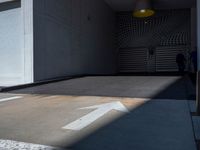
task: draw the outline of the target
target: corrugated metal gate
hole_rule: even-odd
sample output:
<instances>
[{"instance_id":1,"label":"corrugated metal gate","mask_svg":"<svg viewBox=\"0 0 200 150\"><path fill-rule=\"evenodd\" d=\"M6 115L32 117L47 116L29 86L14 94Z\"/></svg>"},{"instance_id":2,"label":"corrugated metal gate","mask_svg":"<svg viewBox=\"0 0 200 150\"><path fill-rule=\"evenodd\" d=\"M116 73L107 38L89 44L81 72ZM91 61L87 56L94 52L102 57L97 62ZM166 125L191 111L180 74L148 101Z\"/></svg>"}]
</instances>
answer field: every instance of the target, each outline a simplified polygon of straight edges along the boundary
<instances>
[{"instance_id":1,"label":"corrugated metal gate","mask_svg":"<svg viewBox=\"0 0 200 150\"><path fill-rule=\"evenodd\" d=\"M177 72L178 68L176 62L176 55L180 53L184 54L187 61L186 66L186 71L190 70L189 69L190 63L190 47L188 46L172 46L168 47L164 47L150 48L130 48L120 49L119 56L119 69L121 73L127 73L146 72Z\"/></svg>"},{"instance_id":2,"label":"corrugated metal gate","mask_svg":"<svg viewBox=\"0 0 200 150\"><path fill-rule=\"evenodd\" d=\"M187 61L186 66L186 72L189 69L190 57L189 47L185 46L177 46L173 47L157 47L156 50L156 71L159 72L174 72L178 71L178 68L176 62L176 58L177 54L182 53L185 57Z\"/></svg>"},{"instance_id":3,"label":"corrugated metal gate","mask_svg":"<svg viewBox=\"0 0 200 150\"><path fill-rule=\"evenodd\" d=\"M126 48L124 49L120 49L119 56L119 64L120 72L124 73L135 72L146 72L147 70L147 55L148 49L146 48Z\"/></svg>"}]
</instances>

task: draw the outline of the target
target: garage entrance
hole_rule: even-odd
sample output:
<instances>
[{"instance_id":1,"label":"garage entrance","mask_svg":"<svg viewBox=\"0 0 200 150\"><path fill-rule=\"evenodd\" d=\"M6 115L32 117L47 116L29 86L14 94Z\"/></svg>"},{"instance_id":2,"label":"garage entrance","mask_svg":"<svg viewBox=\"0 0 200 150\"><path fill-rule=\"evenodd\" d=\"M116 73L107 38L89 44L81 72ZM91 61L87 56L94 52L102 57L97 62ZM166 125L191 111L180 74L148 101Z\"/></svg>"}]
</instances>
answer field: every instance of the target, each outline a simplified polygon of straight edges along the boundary
<instances>
[{"instance_id":1,"label":"garage entrance","mask_svg":"<svg viewBox=\"0 0 200 150\"><path fill-rule=\"evenodd\" d=\"M120 73L163 73L163 72L167 73L178 72L178 67L176 61L176 56L181 53L185 56L186 60L186 67L185 71L190 71L192 70L190 54L190 47L186 46L170 46L170 47L142 48L143 47L133 48L126 48L120 49L120 55L119 62L120 66L119 69Z\"/></svg>"},{"instance_id":2,"label":"garage entrance","mask_svg":"<svg viewBox=\"0 0 200 150\"><path fill-rule=\"evenodd\" d=\"M0 71L0 87L5 85L12 86L1 89L5 92L0 93L0 149L18 150L16 149L65 150L69 149L76 150L127 150L131 149L142 150L196 150L196 141L199 141L199 125L193 126L196 118L192 116L195 112L195 89L188 74L193 73L195 69L192 63L191 53L196 50L195 32L196 17L192 15L196 5L195 0L11 0L0 0L0 41L4 44L0 44ZM180 53L182 59L182 70L178 70L177 57ZM8 7L2 11L1 6L6 4L8 6L12 4L16 7ZM136 2L145 4L138 7Z\"/></svg>"},{"instance_id":3,"label":"garage entrance","mask_svg":"<svg viewBox=\"0 0 200 150\"><path fill-rule=\"evenodd\" d=\"M195 6L195 0L190 2L185 0L180 7L179 2L165 1L155 2L152 7L155 11L154 15L147 17L137 17L132 14L136 5L136 0L117 1L113 0L98 1L87 0L83 2L79 0L60 0L59 2L51 1L41 1L37 0L28 2L23 0L7 1L0 2L0 18L4 19L0 31L1 35L8 33L5 40L3 35L0 38L5 41L0 48L2 54L0 56L2 61L1 65L0 80L0 86L9 86L53 80L58 78L91 75L91 76L100 75L114 75L132 73L164 73L178 72L178 66L176 62L177 55L180 54L185 57L185 72L194 72L193 63L191 59L191 53L196 50L195 35L195 30L196 18L192 13ZM27 8L31 8L29 12Z\"/></svg>"}]
</instances>

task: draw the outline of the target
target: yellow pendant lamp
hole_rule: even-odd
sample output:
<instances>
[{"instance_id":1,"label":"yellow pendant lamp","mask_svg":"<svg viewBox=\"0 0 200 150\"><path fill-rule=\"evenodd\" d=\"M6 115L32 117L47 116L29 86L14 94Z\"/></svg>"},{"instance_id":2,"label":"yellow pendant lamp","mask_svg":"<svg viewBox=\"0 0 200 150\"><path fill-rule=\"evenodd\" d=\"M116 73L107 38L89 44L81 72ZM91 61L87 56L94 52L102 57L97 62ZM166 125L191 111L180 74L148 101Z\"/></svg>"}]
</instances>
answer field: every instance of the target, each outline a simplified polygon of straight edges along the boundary
<instances>
[{"instance_id":1,"label":"yellow pendant lamp","mask_svg":"<svg viewBox=\"0 0 200 150\"><path fill-rule=\"evenodd\" d=\"M151 5L150 0L137 0L134 11L133 12L133 16L135 17L142 18L149 17L155 14L155 12L152 8Z\"/></svg>"}]
</instances>

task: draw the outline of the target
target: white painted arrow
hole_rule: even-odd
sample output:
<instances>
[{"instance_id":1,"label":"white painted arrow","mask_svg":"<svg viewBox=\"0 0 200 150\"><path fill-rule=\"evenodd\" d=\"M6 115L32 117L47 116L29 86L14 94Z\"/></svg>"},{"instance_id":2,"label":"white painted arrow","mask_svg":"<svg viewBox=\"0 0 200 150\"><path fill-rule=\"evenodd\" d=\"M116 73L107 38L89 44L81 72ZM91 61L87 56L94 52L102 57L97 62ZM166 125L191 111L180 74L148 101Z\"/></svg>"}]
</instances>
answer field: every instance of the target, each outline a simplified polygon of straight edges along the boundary
<instances>
[{"instance_id":1,"label":"white painted arrow","mask_svg":"<svg viewBox=\"0 0 200 150\"><path fill-rule=\"evenodd\" d=\"M104 116L104 115L112 110L116 110L124 112L129 112L127 108L120 102L119 101L117 102L107 103L105 104L97 105L89 107L81 108L82 109L96 109L96 110L92 112L69 124L62 128L65 129L71 130L75 130L77 131L82 129L86 127L101 117Z\"/></svg>"}]
</instances>

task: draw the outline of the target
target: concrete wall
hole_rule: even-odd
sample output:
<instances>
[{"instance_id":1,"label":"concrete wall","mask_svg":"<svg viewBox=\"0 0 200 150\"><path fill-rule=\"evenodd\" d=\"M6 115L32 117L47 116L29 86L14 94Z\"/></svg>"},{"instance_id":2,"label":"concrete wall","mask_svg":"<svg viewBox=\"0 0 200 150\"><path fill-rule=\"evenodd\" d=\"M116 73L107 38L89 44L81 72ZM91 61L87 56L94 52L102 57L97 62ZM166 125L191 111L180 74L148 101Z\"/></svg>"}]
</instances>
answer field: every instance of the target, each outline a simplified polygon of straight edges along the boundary
<instances>
[{"instance_id":1,"label":"concrete wall","mask_svg":"<svg viewBox=\"0 0 200 150\"><path fill-rule=\"evenodd\" d=\"M16 8L18 9L13 9L1 12L0 15L0 20L4 20L0 22L0 42L1 40L0 49L0 61L1 59L0 68L0 85L14 84L16 83L17 84L23 82L23 76L24 72L23 67L23 60L24 56L23 49L23 21L21 13L21 8Z\"/></svg>"},{"instance_id":2,"label":"concrete wall","mask_svg":"<svg viewBox=\"0 0 200 150\"><path fill-rule=\"evenodd\" d=\"M197 44L198 58L198 70L200 70L200 1L198 0L197 1Z\"/></svg>"},{"instance_id":3,"label":"concrete wall","mask_svg":"<svg viewBox=\"0 0 200 150\"><path fill-rule=\"evenodd\" d=\"M115 13L101 0L64 0L34 0L34 75L35 81L39 81L49 79L72 75L91 74L111 74L116 72L116 61L117 55L115 47Z\"/></svg>"},{"instance_id":4,"label":"concrete wall","mask_svg":"<svg viewBox=\"0 0 200 150\"><path fill-rule=\"evenodd\" d=\"M190 45L191 41L190 35L191 31L191 13L190 9L182 9L178 10L157 10L155 15L149 18L138 19L138 18L133 17L132 12L119 12L117 16L118 24L118 38L119 46L120 48L135 47L147 47L168 46L186 45Z\"/></svg>"},{"instance_id":5,"label":"concrete wall","mask_svg":"<svg viewBox=\"0 0 200 150\"><path fill-rule=\"evenodd\" d=\"M30 22L31 18L31 13L32 11L30 6L32 6L30 2L33 0L24 0L20 1L12 2L4 4L0 4L0 42L1 40L0 49L0 82L0 86L8 86L21 84L30 83L32 82L32 54L31 56L32 51L31 36L32 31L31 29L32 23Z\"/></svg>"},{"instance_id":6,"label":"concrete wall","mask_svg":"<svg viewBox=\"0 0 200 150\"><path fill-rule=\"evenodd\" d=\"M32 83L33 81L33 1L35 0L21 0L22 10L23 15L24 33L23 32L24 36L24 83Z\"/></svg>"},{"instance_id":7,"label":"concrete wall","mask_svg":"<svg viewBox=\"0 0 200 150\"><path fill-rule=\"evenodd\" d=\"M195 8L191 8L191 46L192 50L195 50L197 45L197 9Z\"/></svg>"}]
</instances>

